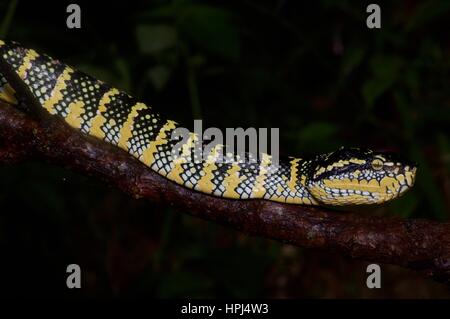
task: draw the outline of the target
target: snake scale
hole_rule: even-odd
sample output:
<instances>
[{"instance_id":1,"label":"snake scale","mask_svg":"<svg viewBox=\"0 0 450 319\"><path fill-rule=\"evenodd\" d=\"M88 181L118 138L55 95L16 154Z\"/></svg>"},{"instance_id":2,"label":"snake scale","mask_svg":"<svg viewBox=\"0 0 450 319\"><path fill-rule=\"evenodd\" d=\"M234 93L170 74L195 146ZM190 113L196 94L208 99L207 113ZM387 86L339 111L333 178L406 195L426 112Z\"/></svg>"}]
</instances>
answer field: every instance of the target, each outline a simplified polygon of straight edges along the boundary
<instances>
[{"instance_id":1,"label":"snake scale","mask_svg":"<svg viewBox=\"0 0 450 319\"><path fill-rule=\"evenodd\" d=\"M400 196L413 186L416 172L416 165L401 158L396 154L357 148L341 148L333 152L304 159L291 157L280 161L277 165L271 165L272 157L264 153L260 160L249 161L244 158L231 161L218 161L216 155L221 145L211 150L207 157L199 162L192 159L196 137L193 133L182 147L182 156L173 156L172 150L176 142L170 135L179 126L176 122L164 119L148 105L137 100L129 95L44 54L38 54L35 50L25 48L16 42L0 40L0 58L2 62L2 70L0 74L0 100L9 105L18 105L23 98L19 93L17 83L26 88L27 93L41 109L62 119L73 128L121 148L158 173L185 187L215 196L234 199L263 199L286 203L310 205L331 205L335 206L384 203Z\"/></svg>"}]
</instances>

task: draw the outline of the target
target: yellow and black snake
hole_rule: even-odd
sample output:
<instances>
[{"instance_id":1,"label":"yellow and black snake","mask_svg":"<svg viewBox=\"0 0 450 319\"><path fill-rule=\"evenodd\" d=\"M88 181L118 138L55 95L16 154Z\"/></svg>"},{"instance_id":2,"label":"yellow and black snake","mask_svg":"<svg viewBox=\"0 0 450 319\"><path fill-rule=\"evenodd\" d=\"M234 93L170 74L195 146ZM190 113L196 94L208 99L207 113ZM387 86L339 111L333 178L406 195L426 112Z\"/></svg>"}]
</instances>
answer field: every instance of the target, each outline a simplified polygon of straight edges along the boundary
<instances>
[{"instance_id":1,"label":"yellow and black snake","mask_svg":"<svg viewBox=\"0 0 450 319\"><path fill-rule=\"evenodd\" d=\"M170 180L189 188L219 197L238 199L260 198L280 202L310 205L343 205L378 204L397 198L414 185L416 166L412 163L401 159L394 154L355 148L343 148L331 153L319 155L309 159L291 158L281 161L276 165L271 165L271 156L265 154L257 161L238 160L234 161L217 161L217 155L221 145L214 148L204 160L194 162L192 152L197 136L193 133L183 146L183 156L173 156L172 150L176 142L171 138L171 134L178 126L176 122L163 119L148 105L140 102L129 95L44 54L22 47L18 43L0 41L0 58L3 62L0 77L0 100L10 105L17 105L21 99L17 83L24 87L27 95L33 99L40 109L60 117L72 127L123 149L149 167Z\"/></svg>"}]
</instances>

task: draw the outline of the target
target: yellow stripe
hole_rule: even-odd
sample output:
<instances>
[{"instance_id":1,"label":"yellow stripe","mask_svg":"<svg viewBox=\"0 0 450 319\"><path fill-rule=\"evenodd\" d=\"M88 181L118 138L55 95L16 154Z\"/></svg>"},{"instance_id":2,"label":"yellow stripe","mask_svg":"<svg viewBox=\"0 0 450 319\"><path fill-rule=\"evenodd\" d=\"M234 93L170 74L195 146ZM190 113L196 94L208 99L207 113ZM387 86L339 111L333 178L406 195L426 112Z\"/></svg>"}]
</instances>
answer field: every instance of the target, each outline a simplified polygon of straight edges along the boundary
<instances>
[{"instance_id":1,"label":"yellow stripe","mask_svg":"<svg viewBox=\"0 0 450 319\"><path fill-rule=\"evenodd\" d=\"M43 107L51 114L55 114L56 113L55 106L63 97L62 92L66 87L66 82L71 79L71 74L75 71L69 67L66 67L62 73L58 78L56 82L55 86L50 95L50 98L43 103Z\"/></svg>"},{"instance_id":2,"label":"yellow stripe","mask_svg":"<svg viewBox=\"0 0 450 319\"><path fill-rule=\"evenodd\" d=\"M263 152L259 172L259 173L256 179L255 184L253 187L252 192L250 197L253 198L263 198L266 192L266 188L264 186L265 179L267 178L267 169L268 167L271 163L271 158L268 154L264 153Z\"/></svg>"},{"instance_id":3,"label":"yellow stripe","mask_svg":"<svg viewBox=\"0 0 450 319\"><path fill-rule=\"evenodd\" d=\"M302 198L303 197L288 197L286 198L282 197L277 201L292 204L307 204L311 205L312 204L310 200L306 197Z\"/></svg>"},{"instance_id":4,"label":"yellow stripe","mask_svg":"<svg viewBox=\"0 0 450 319\"><path fill-rule=\"evenodd\" d=\"M30 49L25 56L22 64L19 68L17 72L21 79L25 79L26 73L26 72L31 66L32 65L31 62L39 56L37 52L31 49Z\"/></svg>"},{"instance_id":5,"label":"yellow stripe","mask_svg":"<svg viewBox=\"0 0 450 319\"><path fill-rule=\"evenodd\" d=\"M355 158L353 158L349 160L349 163L360 164L364 164L367 162L364 160L359 159Z\"/></svg>"},{"instance_id":6,"label":"yellow stripe","mask_svg":"<svg viewBox=\"0 0 450 319\"><path fill-rule=\"evenodd\" d=\"M190 136L186 143L181 146L182 151L181 154L175 154L172 156L179 156L172 161L172 170L168 173L167 178L177 183L182 185L185 181L181 178L180 174L185 170L182 168L182 164L187 163L188 160L193 161L191 157L191 150L195 145L195 141L199 140L195 133L189 132Z\"/></svg>"},{"instance_id":7,"label":"yellow stripe","mask_svg":"<svg viewBox=\"0 0 450 319\"><path fill-rule=\"evenodd\" d=\"M167 176L168 179L173 181L177 183L178 184L182 185L185 183L184 182L180 175L184 170L183 171L182 164L183 164L187 162L185 158L181 157L173 160L173 167L172 169Z\"/></svg>"},{"instance_id":8,"label":"yellow stripe","mask_svg":"<svg viewBox=\"0 0 450 319\"><path fill-rule=\"evenodd\" d=\"M91 135L101 139L104 139L105 135L101 128L106 121L106 118L101 114L106 111L106 105L111 102L111 97L120 93L117 89L113 88L105 93L102 97L99 103L99 105L96 116L92 119L90 128L89 133Z\"/></svg>"},{"instance_id":9,"label":"yellow stripe","mask_svg":"<svg viewBox=\"0 0 450 319\"><path fill-rule=\"evenodd\" d=\"M189 134L189 138L186 143L181 146L182 151L180 155L183 157L190 157L191 155L191 149L195 146L195 142L198 141L198 136L194 133L190 132ZM189 159L192 161L194 161L194 159Z\"/></svg>"},{"instance_id":10,"label":"yellow stripe","mask_svg":"<svg viewBox=\"0 0 450 319\"><path fill-rule=\"evenodd\" d=\"M6 43L4 41L0 40L0 47L4 45Z\"/></svg>"},{"instance_id":11,"label":"yellow stripe","mask_svg":"<svg viewBox=\"0 0 450 319\"><path fill-rule=\"evenodd\" d=\"M287 184L291 192L295 193L296 189L296 184L298 176L298 170L297 165L300 160L301 159L297 158L290 161L291 169L290 175L290 179Z\"/></svg>"},{"instance_id":12,"label":"yellow stripe","mask_svg":"<svg viewBox=\"0 0 450 319\"><path fill-rule=\"evenodd\" d=\"M8 84L10 83L6 83L3 87L3 89L4 90L0 91L0 100L2 100L7 103L12 104L14 105L18 103L15 97L15 92L13 88Z\"/></svg>"},{"instance_id":13,"label":"yellow stripe","mask_svg":"<svg viewBox=\"0 0 450 319\"><path fill-rule=\"evenodd\" d=\"M363 195L353 194L354 195L350 195L343 197L334 198L326 197L322 197L321 200L325 202L329 205L333 205L337 206L348 205L367 204L369 202L368 201L367 197ZM378 198L390 198L388 197L383 194Z\"/></svg>"},{"instance_id":14,"label":"yellow stripe","mask_svg":"<svg viewBox=\"0 0 450 319\"><path fill-rule=\"evenodd\" d=\"M207 194L212 194L215 187L215 185L212 181L212 180L214 176L213 172L218 168L214 162L208 162L203 168L203 170L205 174L198 182L196 188L197 189L202 192L209 193Z\"/></svg>"},{"instance_id":15,"label":"yellow stripe","mask_svg":"<svg viewBox=\"0 0 450 319\"><path fill-rule=\"evenodd\" d=\"M73 102L67 107L69 108L69 112L65 120L69 125L77 129L81 127L82 121L81 114L84 113L84 102L82 101L75 101L77 102Z\"/></svg>"},{"instance_id":16,"label":"yellow stripe","mask_svg":"<svg viewBox=\"0 0 450 319\"><path fill-rule=\"evenodd\" d=\"M157 146L162 145L168 142L166 132L176 127L176 122L169 120L165 123L165 124L160 130L156 139L152 142L150 144L140 157L140 160L145 164L150 167L154 162L154 154L157 150Z\"/></svg>"},{"instance_id":17,"label":"yellow stripe","mask_svg":"<svg viewBox=\"0 0 450 319\"><path fill-rule=\"evenodd\" d=\"M326 171L326 168L325 167L321 167L314 175L314 178L316 178Z\"/></svg>"},{"instance_id":18,"label":"yellow stripe","mask_svg":"<svg viewBox=\"0 0 450 319\"><path fill-rule=\"evenodd\" d=\"M228 176L226 177L222 183L225 189L224 196L224 197L231 198L240 198L240 196L235 190L236 187L245 179L244 175L240 177L239 176L239 172L241 168L240 168L238 164L234 163L233 163L231 167L227 172Z\"/></svg>"},{"instance_id":19,"label":"yellow stripe","mask_svg":"<svg viewBox=\"0 0 450 319\"><path fill-rule=\"evenodd\" d=\"M399 187L399 182L395 178L389 177L384 177L380 183L375 179L372 179L368 181L364 179L360 181L353 179L343 178L345 179L331 180L324 180L324 186L330 188L345 189L373 192L380 191L384 192L386 188L396 191Z\"/></svg>"},{"instance_id":20,"label":"yellow stripe","mask_svg":"<svg viewBox=\"0 0 450 319\"><path fill-rule=\"evenodd\" d=\"M216 164L217 160L220 155L220 151L224 146L219 144L212 149L210 154L209 154L207 159L204 163L202 170L203 170L204 174L198 182L196 186L197 191L198 190L212 195L215 185L212 181L214 177L213 173L217 168Z\"/></svg>"},{"instance_id":21,"label":"yellow stripe","mask_svg":"<svg viewBox=\"0 0 450 319\"><path fill-rule=\"evenodd\" d=\"M120 138L118 144L119 147L125 150L128 150L127 142L132 136L132 130L134 122L135 117L138 115L138 111L148 108L148 106L142 103L136 103L132 108L129 114L128 115L126 122L125 122L120 130L119 134Z\"/></svg>"},{"instance_id":22,"label":"yellow stripe","mask_svg":"<svg viewBox=\"0 0 450 319\"><path fill-rule=\"evenodd\" d=\"M293 201L289 201L288 199L287 203L301 204L312 205L317 205L319 204L315 199L311 197L311 198L306 197L302 197L298 200L294 199Z\"/></svg>"},{"instance_id":23,"label":"yellow stripe","mask_svg":"<svg viewBox=\"0 0 450 319\"><path fill-rule=\"evenodd\" d=\"M381 181L380 180L379 187L380 185L382 190L387 189L385 190L390 190L394 193L395 193L399 190L400 186L400 184L398 180L392 177L385 176Z\"/></svg>"},{"instance_id":24,"label":"yellow stripe","mask_svg":"<svg viewBox=\"0 0 450 319\"><path fill-rule=\"evenodd\" d=\"M405 174L405 176L407 183L408 186L412 186L414 182L414 174L412 172L406 171Z\"/></svg>"}]
</instances>

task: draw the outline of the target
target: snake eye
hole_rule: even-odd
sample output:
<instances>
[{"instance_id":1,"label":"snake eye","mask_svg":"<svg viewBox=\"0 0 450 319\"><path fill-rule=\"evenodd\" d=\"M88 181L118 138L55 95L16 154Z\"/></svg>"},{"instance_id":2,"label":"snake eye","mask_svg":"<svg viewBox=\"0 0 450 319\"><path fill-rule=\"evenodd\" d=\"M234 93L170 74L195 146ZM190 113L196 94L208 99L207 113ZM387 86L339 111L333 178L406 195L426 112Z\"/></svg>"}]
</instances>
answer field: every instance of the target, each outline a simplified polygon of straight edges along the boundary
<instances>
[{"instance_id":1,"label":"snake eye","mask_svg":"<svg viewBox=\"0 0 450 319\"><path fill-rule=\"evenodd\" d=\"M371 164L373 169L376 170L381 170L383 167L383 161L379 159L374 159Z\"/></svg>"}]
</instances>

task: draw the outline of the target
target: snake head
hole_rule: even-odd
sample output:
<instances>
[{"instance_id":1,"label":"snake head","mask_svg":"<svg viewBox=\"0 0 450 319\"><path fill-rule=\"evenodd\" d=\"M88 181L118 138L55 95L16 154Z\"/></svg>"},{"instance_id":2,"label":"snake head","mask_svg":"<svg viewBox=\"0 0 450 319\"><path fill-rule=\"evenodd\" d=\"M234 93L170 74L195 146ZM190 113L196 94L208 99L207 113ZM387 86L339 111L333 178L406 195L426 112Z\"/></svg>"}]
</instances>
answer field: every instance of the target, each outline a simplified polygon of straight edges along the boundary
<instances>
[{"instance_id":1,"label":"snake head","mask_svg":"<svg viewBox=\"0 0 450 319\"><path fill-rule=\"evenodd\" d=\"M306 183L306 187L313 197L323 204L336 206L351 205L380 204L398 198L414 185L416 170L416 164L400 158L397 154L382 152L376 152L366 149L341 147L338 151L318 156L313 162Z\"/></svg>"}]
</instances>

